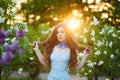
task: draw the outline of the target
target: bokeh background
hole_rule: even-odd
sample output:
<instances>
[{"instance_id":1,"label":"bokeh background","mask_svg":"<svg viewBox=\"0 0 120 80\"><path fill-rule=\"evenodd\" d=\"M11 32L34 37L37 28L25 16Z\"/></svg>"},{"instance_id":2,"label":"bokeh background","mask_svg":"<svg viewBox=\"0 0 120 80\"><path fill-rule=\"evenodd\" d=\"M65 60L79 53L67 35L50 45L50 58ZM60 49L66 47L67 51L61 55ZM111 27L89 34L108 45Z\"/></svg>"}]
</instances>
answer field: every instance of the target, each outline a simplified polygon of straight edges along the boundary
<instances>
[{"instance_id":1,"label":"bokeh background","mask_svg":"<svg viewBox=\"0 0 120 80\"><path fill-rule=\"evenodd\" d=\"M82 76L87 77L88 80L98 80L99 75L100 76L104 76L107 78L104 80L119 80L120 74L120 0L0 0L0 75L0 80L39 80L41 79L37 77L41 73L48 73L51 67L47 68L42 66L39 62L32 48L32 45L33 41L44 41L49 35L53 27L53 26L62 21L67 21L72 32L74 32L75 38L77 42L81 45L88 46L88 45L92 46L92 50L93 50L91 54L88 58L84 67L79 71L77 71L73 69L69 69L70 74L79 75L77 76L84 77ZM18 78L14 77L9 77L15 72L17 72L20 76L23 72L27 72L29 75L27 76ZM83 52L78 52L78 56L80 60L83 55ZM44 48L40 47L40 49L43 53Z\"/></svg>"}]
</instances>

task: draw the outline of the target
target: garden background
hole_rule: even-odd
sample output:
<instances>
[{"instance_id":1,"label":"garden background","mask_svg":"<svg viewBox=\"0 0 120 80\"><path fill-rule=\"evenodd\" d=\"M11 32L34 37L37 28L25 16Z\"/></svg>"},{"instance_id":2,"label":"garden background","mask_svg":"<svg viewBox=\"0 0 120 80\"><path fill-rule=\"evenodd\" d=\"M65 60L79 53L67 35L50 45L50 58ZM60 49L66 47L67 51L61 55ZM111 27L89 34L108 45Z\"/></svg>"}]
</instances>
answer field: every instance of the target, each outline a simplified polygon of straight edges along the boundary
<instances>
[{"instance_id":1,"label":"garden background","mask_svg":"<svg viewBox=\"0 0 120 80\"><path fill-rule=\"evenodd\" d=\"M61 21L66 21L71 25L69 25L71 29L75 34L76 40L80 45L83 45L88 46L88 45L92 46L92 50L93 50L91 54L88 58L84 67L81 71L76 71L73 69L69 69L70 73L75 75L87 77L88 79L89 80L98 80L99 75L100 76L104 76L107 78L104 80L118 80L120 76L120 0L0 0L0 75L0 79L3 80L37 80L40 73L44 73L49 72L49 68L43 67L39 62L32 48L32 45L33 41L44 41L49 35L54 25ZM24 78L11 78L10 75L12 75L16 70L20 76L23 72L27 72L29 75ZM83 55L83 51L78 53L80 60ZM42 50L43 52L43 48L39 48Z\"/></svg>"}]
</instances>

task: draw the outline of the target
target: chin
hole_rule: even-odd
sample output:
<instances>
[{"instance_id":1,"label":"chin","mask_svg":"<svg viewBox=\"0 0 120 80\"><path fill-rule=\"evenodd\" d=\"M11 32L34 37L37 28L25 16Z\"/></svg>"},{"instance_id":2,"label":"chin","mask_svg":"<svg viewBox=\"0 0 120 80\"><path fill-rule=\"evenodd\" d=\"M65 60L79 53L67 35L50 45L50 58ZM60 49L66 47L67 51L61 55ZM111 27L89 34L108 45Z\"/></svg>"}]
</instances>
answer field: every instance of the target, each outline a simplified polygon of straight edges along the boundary
<instances>
[{"instance_id":1,"label":"chin","mask_svg":"<svg viewBox=\"0 0 120 80\"><path fill-rule=\"evenodd\" d=\"M57 41L62 42L64 40L59 40Z\"/></svg>"},{"instance_id":2,"label":"chin","mask_svg":"<svg viewBox=\"0 0 120 80\"><path fill-rule=\"evenodd\" d=\"M59 40L60 42L64 42L64 40Z\"/></svg>"},{"instance_id":3,"label":"chin","mask_svg":"<svg viewBox=\"0 0 120 80\"><path fill-rule=\"evenodd\" d=\"M64 42L66 40L60 39L57 40L60 42Z\"/></svg>"}]
</instances>

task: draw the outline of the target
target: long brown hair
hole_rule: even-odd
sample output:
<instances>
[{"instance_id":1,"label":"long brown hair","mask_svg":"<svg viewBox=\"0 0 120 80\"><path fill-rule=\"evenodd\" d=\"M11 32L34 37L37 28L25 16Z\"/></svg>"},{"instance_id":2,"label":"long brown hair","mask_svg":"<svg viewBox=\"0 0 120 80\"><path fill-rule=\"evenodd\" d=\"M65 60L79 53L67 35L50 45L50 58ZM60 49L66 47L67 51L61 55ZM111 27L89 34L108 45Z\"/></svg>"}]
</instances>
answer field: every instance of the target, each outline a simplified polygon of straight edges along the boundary
<instances>
[{"instance_id":1,"label":"long brown hair","mask_svg":"<svg viewBox=\"0 0 120 80\"><path fill-rule=\"evenodd\" d=\"M54 28L51 34L47 40L40 44L45 47L44 53L43 56L44 54L44 59L47 64L49 65L51 63L50 56L53 50L54 46L58 44L59 42L56 35L57 35L57 31L58 27L63 27L66 35L66 42L68 46L70 49L70 58L69 65L70 67L74 67L75 63L76 65L77 59L77 54L76 50L81 50L82 49L83 51L84 47L80 46L74 41L72 32L68 26L66 22L62 22L54 26Z\"/></svg>"}]
</instances>

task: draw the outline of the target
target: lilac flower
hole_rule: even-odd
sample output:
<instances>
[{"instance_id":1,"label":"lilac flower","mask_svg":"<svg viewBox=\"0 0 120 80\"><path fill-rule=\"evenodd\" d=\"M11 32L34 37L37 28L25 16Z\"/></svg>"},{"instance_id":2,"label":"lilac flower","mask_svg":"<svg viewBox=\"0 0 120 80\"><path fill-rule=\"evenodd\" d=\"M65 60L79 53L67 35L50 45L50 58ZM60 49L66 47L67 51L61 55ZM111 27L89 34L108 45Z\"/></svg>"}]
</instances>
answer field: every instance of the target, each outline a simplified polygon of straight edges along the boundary
<instances>
[{"instance_id":1,"label":"lilac flower","mask_svg":"<svg viewBox=\"0 0 120 80\"><path fill-rule=\"evenodd\" d=\"M13 52L17 50L19 45L19 41L15 41L12 45L9 45L9 44L5 46L6 51L10 51Z\"/></svg>"},{"instance_id":2,"label":"lilac flower","mask_svg":"<svg viewBox=\"0 0 120 80\"><path fill-rule=\"evenodd\" d=\"M5 38L9 37L8 36L8 31L6 31L3 29L1 30L0 31L0 44L4 43L5 42Z\"/></svg>"},{"instance_id":3,"label":"lilac flower","mask_svg":"<svg viewBox=\"0 0 120 80\"><path fill-rule=\"evenodd\" d=\"M25 30L17 30L16 33L16 37L20 37L25 36Z\"/></svg>"},{"instance_id":4,"label":"lilac flower","mask_svg":"<svg viewBox=\"0 0 120 80\"><path fill-rule=\"evenodd\" d=\"M14 51L18 48L19 44L19 41L15 41L11 46L13 51Z\"/></svg>"},{"instance_id":5,"label":"lilac flower","mask_svg":"<svg viewBox=\"0 0 120 80\"><path fill-rule=\"evenodd\" d=\"M5 39L1 38L0 39L0 44L4 43L5 41Z\"/></svg>"},{"instance_id":6,"label":"lilac flower","mask_svg":"<svg viewBox=\"0 0 120 80\"><path fill-rule=\"evenodd\" d=\"M8 62L2 59L0 59L0 65L9 65L11 63L9 62Z\"/></svg>"},{"instance_id":7,"label":"lilac flower","mask_svg":"<svg viewBox=\"0 0 120 80\"><path fill-rule=\"evenodd\" d=\"M1 30L0 31L0 38L3 38L4 39L8 37L8 31L6 31L3 29Z\"/></svg>"},{"instance_id":8,"label":"lilac flower","mask_svg":"<svg viewBox=\"0 0 120 80\"><path fill-rule=\"evenodd\" d=\"M9 52L3 52L0 60L0 64L5 65L9 65L11 60L14 58L14 54L13 56L12 52L8 51Z\"/></svg>"},{"instance_id":9,"label":"lilac flower","mask_svg":"<svg viewBox=\"0 0 120 80\"><path fill-rule=\"evenodd\" d=\"M26 52L24 51L26 50L21 49L17 49L18 54L21 55Z\"/></svg>"}]
</instances>

